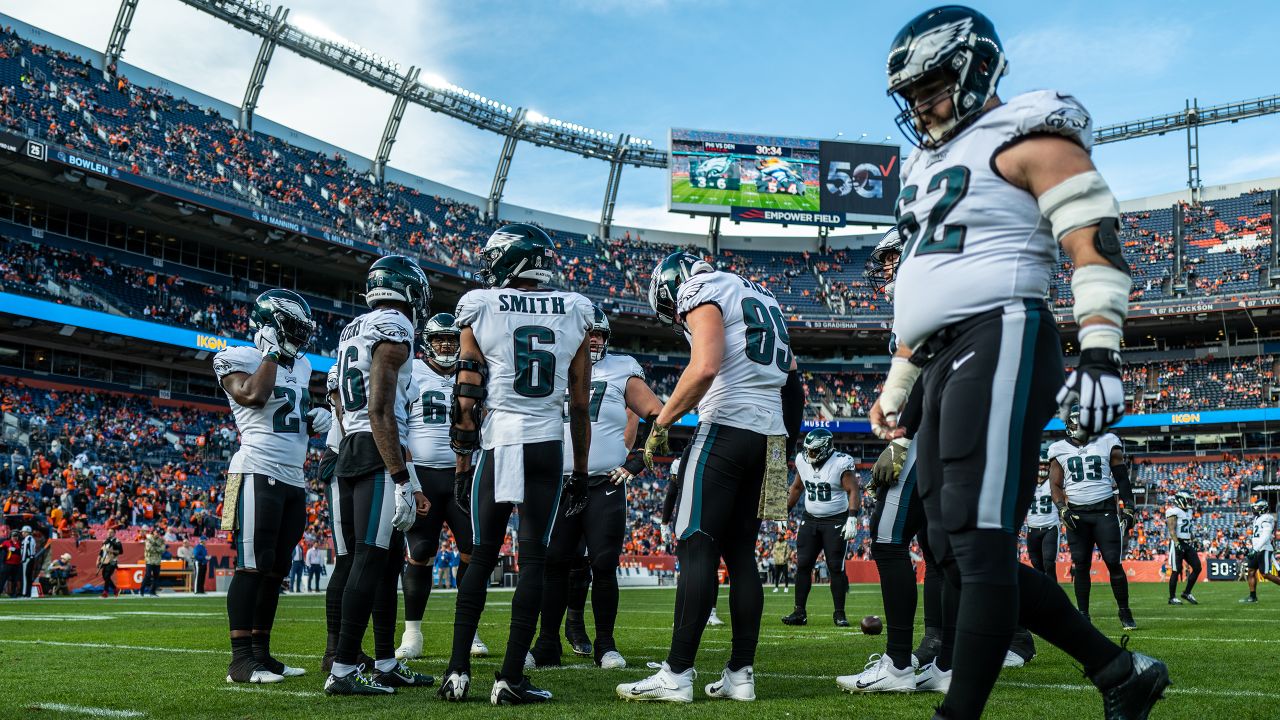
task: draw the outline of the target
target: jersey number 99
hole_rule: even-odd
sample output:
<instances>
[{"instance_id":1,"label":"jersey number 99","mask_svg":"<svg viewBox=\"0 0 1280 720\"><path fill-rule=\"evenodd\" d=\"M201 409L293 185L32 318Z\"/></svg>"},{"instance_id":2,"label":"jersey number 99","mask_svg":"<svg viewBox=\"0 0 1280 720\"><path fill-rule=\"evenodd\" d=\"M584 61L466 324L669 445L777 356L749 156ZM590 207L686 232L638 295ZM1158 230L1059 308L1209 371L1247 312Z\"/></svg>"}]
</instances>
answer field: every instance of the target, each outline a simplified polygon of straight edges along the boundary
<instances>
[{"instance_id":1,"label":"jersey number 99","mask_svg":"<svg viewBox=\"0 0 1280 720\"><path fill-rule=\"evenodd\" d=\"M775 306L768 307L758 299L749 297L742 300L741 308L746 331L746 341L745 354L749 360L764 365L774 364L783 372L789 371L791 359L789 344L789 336L780 310Z\"/></svg>"}]
</instances>

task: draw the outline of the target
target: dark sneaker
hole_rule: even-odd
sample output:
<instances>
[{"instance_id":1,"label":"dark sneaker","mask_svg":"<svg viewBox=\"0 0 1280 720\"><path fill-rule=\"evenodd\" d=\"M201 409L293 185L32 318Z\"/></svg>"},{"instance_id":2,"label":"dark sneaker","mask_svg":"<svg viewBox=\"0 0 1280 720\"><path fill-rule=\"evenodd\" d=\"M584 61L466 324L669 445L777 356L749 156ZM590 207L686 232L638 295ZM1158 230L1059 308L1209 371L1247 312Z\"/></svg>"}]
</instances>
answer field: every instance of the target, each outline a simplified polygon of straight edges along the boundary
<instances>
[{"instance_id":1,"label":"dark sneaker","mask_svg":"<svg viewBox=\"0 0 1280 720\"><path fill-rule=\"evenodd\" d=\"M566 614L565 637L569 644L572 651L576 656L590 658L594 657L592 641L586 633L584 615L577 611L568 611Z\"/></svg>"},{"instance_id":2,"label":"dark sneaker","mask_svg":"<svg viewBox=\"0 0 1280 720\"><path fill-rule=\"evenodd\" d=\"M1256 604L1258 601L1256 597L1251 595L1244 598L1239 601L1240 603L1245 604Z\"/></svg>"},{"instance_id":3,"label":"dark sneaker","mask_svg":"<svg viewBox=\"0 0 1280 720\"><path fill-rule=\"evenodd\" d=\"M373 674L373 679L380 684L393 688L406 687L429 687L435 684L435 680L433 676L417 673L412 670L403 662L398 662L395 668L387 672L375 670Z\"/></svg>"},{"instance_id":4,"label":"dark sneaker","mask_svg":"<svg viewBox=\"0 0 1280 720\"><path fill-rule=\"evenodd\" d=\"M836 627L850 627L850 623L848 620L844 611L835 611L833 614L833 620Z\"/></svg>"},{"instance_id":5,"label":"dark sneaker","mask_svg":"<svg viewBox=\"0 0 1280 720\"><path fill-rule=\"evenodd\" d=\"M277 683L283 681L284 675L276 673L266 668L256 660L247 660L239 661L233 660L229 666L226 681L230 683L243 683L258 684Z\"/></svg>"},{"instance_id":6,"label":"dark sneaker","mask_svg":"<svg viewBox=\"0 0 1280 720\"><path fill-rule=\"evenodd\" d=\"M1102 690L1104 706L1104 719L1109 720L1145 720L1154 704L1163 697L1163 692L1170 684L1167 667L1163 662L1137 652L1131 652L1132 669L1128 677L1116 686Z\"/></svg>"},{"instance_id":7,"label":"dark sneaker","mask_svg":"<svg viewBox=\"0 0 1280 720\"><path fill-rule=\"evenodd\" d=\"M456 702L464 700L469 691L470 683L470 678L468 673L451 669L446 671L443 682L437 691L437 696L447 701Z\"/></svg>"},{"instance_id":8,"label":"dark sneaker","mask_svg":"<svg viewBox=\"0 0 1280 720\"><path fill-rule=\"evenodd\" d=\"M324 692L329 695L387 695L396 693L395 688L384 685L364 674L363 666L344 677L340 678L330 674L324 684Z\"/></svg>"},{"instance_id":9,"label":"dark sneaker","mask_svg":"<svg viewBox=\"0 0 1280 720\"><path fill-rule=\"evenodd\" d=\"M807 625L807 614L805 610L796 607L792 613L781 618L781 622L786 625L793 626L802 626Z\"/></svg>"},{"instance_id":10,"label":"dark sneaker","mask_svg":"<svg viewBox=\"0 0 1280 720\"><path fill-rule=\"evenodd\" d=\"M495 673L496 680L491 692L491 703L496 706L501 705L511 705L532 704L546 702L552 699L551 692L533 686L528 677L524 675L518 683L511 683Z\"/></svg>"},{"instance_id":11,"label":"dark sneaker","mask_svg":"<svg viewBox=\"0 0 1280 720\"><path fill-rule=\"evenodd\" d=\"M1198 601L1196 599L1190 592L1185 592L1181 594L1182 600L1192 605L1198 605Z\"/></svg>"},{"instance_id":12,"label":"dark sneaker","mask_svg":"<svg viewBox=\"0 0 1280 720\"><path fill-rule=\"evenodd\" d=\"M1134 630L1138 627L1130 609L1128 607L1119 609L1119 619L1123 629L1126 630Z\"/></svg>"}]
</instances>

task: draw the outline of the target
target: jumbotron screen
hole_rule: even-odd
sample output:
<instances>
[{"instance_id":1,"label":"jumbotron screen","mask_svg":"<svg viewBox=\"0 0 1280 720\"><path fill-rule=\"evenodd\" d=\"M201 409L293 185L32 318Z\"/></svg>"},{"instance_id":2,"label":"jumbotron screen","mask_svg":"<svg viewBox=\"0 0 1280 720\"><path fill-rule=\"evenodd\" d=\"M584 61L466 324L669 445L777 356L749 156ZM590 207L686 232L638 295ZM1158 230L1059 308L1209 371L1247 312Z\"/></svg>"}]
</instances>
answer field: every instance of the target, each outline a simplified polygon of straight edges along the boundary
<instances>
[{"instance_id":1,"label":"jumbotron screen","mask_svg":"<svg viewBox=\"0 0 1280 720\"><path fill-rule=\"evenodd\" d=\"M726 216L742 221L839 226L847 222L890 223L899 187L899 147L730 132L672 128L670 135L670 185L669 208L672 212Z\"/></svg>"}]
</instances>

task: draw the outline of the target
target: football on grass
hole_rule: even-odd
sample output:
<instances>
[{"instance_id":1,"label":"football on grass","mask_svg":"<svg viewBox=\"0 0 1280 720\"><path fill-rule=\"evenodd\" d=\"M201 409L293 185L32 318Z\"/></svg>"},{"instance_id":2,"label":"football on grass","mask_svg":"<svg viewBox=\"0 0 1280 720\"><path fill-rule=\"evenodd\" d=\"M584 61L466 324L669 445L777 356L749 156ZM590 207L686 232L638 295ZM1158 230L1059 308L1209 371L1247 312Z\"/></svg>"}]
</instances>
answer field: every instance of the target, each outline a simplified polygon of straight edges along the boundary
<instances>
[{"instance_id":1,"label":"football on grass","mask_svg":"<svg viewBox=\"0 0 1280 720\"><path fill-rule=\"evenodd\" d=\"M874 615L868 615L862 619L860 627L863 633L869 635L879 635L883 629L883 624L880 618Z\"/></svg>"}]
</instances>

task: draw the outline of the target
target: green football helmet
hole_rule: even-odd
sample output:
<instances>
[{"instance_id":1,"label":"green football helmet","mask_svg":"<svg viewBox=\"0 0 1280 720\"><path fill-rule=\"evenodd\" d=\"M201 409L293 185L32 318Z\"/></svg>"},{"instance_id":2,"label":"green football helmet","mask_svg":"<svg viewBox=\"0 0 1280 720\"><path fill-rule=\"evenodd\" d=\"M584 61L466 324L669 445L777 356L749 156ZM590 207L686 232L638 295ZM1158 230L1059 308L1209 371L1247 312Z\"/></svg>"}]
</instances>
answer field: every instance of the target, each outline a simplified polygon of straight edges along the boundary
<instances>
[{"instance_id":1,"label":"green football helmet","mask_svg":"<svg viewBox=\"0 0 1280 720\"><path fill-rule=\"evenodd\" d=\"M411 309L411 320L415 328L427 317L432 294L428 279L418 264L410 258L400 255L390 255L381 258L374 262L367 273L365 300L367 305L372 309L382 302L394 301L408 304Z\"/></svg>"},{"instance_id":2,"label":"green football helmet","mask_svg":"<svg viewBox=\"0 0 1280 720\"><path fill-rule=\"evenodd\" d=\"M437 313L428 320L421 334L425 352L432 361L444 368L451 368L458 362L460 354L460 330L454 315L447 313ZM443 351L438 351L432 342L433 338L447 339L452 341L451 351L447 345Z\"/></svg>"},{"instance_id":3,"label":"green football helmet","mask_svg":"<svg viewBox=\"0 0 1280 720\"><path fill-rule=\"evenodd\" d=\"M996 95L998 82L1008 69L1005 52L992 22L982 14L968 7L949 5L928 10L909 21L894 38L887 58L888 92L901 109L895 121L903 132L917 147L936 148L955 136L983 113L987 101ZM942 123L926 126L917 108L930 106L944 97L953 100L952 116ZM927 98L915 98L922 88L934 94Z\"/></svg>"},{"instance_id":4,"label":"green football helmet","mask_svg":"<svg viewBox=\"0 0 1280 720\"><path fill-rule=\"evenodd\" d=\"M256 299L249 320L250 326L255 332L264 327L274 328L280 350L289 357L297 357L304 353L311 343L316 331L316 324L312 318L308 303L299 295L293 291L282 289L272 289L261 293Z\"/></svg>"},{"instance_id":5,"label":"green football helmet","mask_svg":"<svg viewBox=\"0 0 1280 720\"><path fill-rule=\"evenodd\" d=\"M1190 510L1194 503L1194 496L1185 491L1179 491L1174 496L1172 501L1174 505L1183 510Z\"/></svg>"},{"instance_id":6,"label":"green football helmet","mask_svg":"<svg viewBox=\"0 0 1280 720\"><path fill-rule=\"evenodd\" d=\"M677 299L680 286L691 277L704 273L714 272L715 268L699 256L681 251L669 255L661 261L652 272L649 293L649 304L663 324L683 332L684 326L677 316Z\"/></svg>"},{"instance_id":7,"label":"green football helmet","mask_svg":"<svg viewBox=\"0 0 1280 720\"><path fill-rule=\"evenodd\" d=\"M826 461L835 451L833 434L828 429L819 428L809 432L803 441L803 445L810 463L817 465Z\"/></svg>"},{"instance_id":8,"label":"green football helmet","mask_svg":"<svg viewBox=\"0 0 1280 720\"><path fill-rule=\"evenodd\" d=\"M502 226L489 237L480 253L484 268L474 274L475 279L489 287L498 288L508 287L513 280L532 280L542 284L550 281L557 263L557 254L553 243L545 231L538 227L523 223L514 223Z\"/></svg>"},{"instance_id":9,"label":"green football helmet","mask_svg":"<svg viewBox=\"0 0 1280 720\"><path fill-rule=\"evenodd\" d=\"M607 353L609 340L611 331L609 319L607 315L599 305L593 305L593 319L589 334L598 332L603 334L603 344L598 350L593 347L590 351L592 363L596 363L603 359Z\"/></svg>"}]
</instances>

